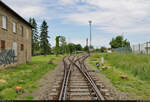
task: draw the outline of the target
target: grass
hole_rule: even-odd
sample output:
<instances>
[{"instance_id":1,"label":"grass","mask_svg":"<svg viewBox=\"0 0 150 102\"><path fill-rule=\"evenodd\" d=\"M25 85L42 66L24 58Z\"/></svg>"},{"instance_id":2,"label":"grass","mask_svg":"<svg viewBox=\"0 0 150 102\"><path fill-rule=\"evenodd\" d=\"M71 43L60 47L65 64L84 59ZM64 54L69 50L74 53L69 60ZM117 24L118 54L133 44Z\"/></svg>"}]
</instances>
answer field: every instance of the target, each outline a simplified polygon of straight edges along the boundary
<instances>
[{"instance_id":1,"label":"grass","mask_svg":"<svg viewBox=\"0 0 150 102\"><path fill-rule=\"evenodd\" d=\"M92 55L89 59L89 64L95 68L97 67L95 65L97 61L100 61L101 56L103 56L105 61L105 66L109 67L108 68L108 69L102 72L104 74L107 76L116 88L123 92L128 92L131 97L135 99L141 99L150 100L150 55L146 55L128 54L122 54L118 53L106 54L102 54L94 53L96 54L92 54ZM124 79L120 78L121 74L122 76L124 74L128 76L128 79Z\"/></svg>"},{"instance_id":2,"label":"grass","mask_svg":"<svg viewBox=\"0 0 150 102\"><path fill-rule=\"evenodd\" d=\"M43 76L44 74L50 70L52 70L56 67L57 63L57 62L62 56L55 57L57 56L53 55L50 55L48 56L36 56L32 58L32 62L25 64L20 65L18 66L14 69L10 69L0 70L0 100L14 100L18 99L18 96L22 94L20 93L16 93L16 86L22 87L22 88L25 93L32 92L37 88L38 84L37 85L37 80ZM48 64L49 61L53 61L55 63L53 64ZM27 95L26 99L32 99L32 97L28 96Z\"/></svg>"}]
</instances>

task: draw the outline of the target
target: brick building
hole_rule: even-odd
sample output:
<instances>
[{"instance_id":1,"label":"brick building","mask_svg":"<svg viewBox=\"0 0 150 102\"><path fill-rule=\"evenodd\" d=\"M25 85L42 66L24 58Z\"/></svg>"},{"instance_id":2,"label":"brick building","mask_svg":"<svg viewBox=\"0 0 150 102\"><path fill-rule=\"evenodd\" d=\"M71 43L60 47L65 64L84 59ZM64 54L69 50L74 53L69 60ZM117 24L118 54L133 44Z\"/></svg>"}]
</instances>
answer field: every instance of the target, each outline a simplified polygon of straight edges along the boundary
<instances>
[{"instance_id":1,"label":"brick building","mask_svg":"<svg viewBox=\"0 0 150 102\"><path fill-rule=\"evenodd\" d=\"M31 61L31 38L32 26L25 20L9 7L3 2L0 0L0 52L5 49L6 50L12 50L12 48L14 52L16 57L17 64L24 64L29 61Z\"/></svg>"}]
</instances>

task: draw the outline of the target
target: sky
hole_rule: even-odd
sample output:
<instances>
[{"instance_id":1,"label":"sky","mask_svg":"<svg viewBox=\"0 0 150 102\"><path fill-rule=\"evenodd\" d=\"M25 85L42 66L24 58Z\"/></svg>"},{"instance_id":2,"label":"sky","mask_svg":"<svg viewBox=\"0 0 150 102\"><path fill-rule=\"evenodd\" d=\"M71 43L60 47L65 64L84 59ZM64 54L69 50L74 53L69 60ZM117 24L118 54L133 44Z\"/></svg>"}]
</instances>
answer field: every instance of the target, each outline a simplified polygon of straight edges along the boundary
<instances>
[{"instance_id":1,"label":"sky","mask_svg":"<svg viewBox=\"0 0 150 102\"><path fill-rule=\"evenodd\" d=\"M131 45L135 44L144 43L147 41L150 41L150 0L1 0L4 2L15 11L20 15L27 20L31 17L35 18L40 28L40 26L43 20L46 20L48 24L49 28L49 36L51 37L49 40L53 47L55 44L55 40L56 36L60 35L66 37L68 43L79 43L83 45L84 47L86 43L86 39L90 37L89 29L89 25L88 21L91 20L92 22L92 44L95 48L103 46L110 47L109 44L110 40L118 35L123 35L125 39L126 37L131 43Z\"/></svg>"}]
</instances>

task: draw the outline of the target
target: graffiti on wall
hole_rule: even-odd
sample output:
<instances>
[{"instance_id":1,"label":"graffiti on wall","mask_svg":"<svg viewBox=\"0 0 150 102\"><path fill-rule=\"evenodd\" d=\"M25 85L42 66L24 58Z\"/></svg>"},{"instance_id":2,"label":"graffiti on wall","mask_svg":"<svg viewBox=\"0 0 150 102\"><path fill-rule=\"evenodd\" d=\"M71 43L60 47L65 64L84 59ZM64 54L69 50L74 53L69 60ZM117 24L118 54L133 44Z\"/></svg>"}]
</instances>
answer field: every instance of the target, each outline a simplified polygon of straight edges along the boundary
<instances>
[{"instance_id":1,"label":"graffiti on wall","mask_svg":"<svg viewBox=\"0 0 150 102\"><path fill-rule=\"evenodd\" d=\"M0 67L2 65L7 66L5 65L12 64L13 62L13 64L17 61L15 59L16 55L15 57L15 51L13 50L2 50L0 53Z\"/></svg>"}]
</instances>

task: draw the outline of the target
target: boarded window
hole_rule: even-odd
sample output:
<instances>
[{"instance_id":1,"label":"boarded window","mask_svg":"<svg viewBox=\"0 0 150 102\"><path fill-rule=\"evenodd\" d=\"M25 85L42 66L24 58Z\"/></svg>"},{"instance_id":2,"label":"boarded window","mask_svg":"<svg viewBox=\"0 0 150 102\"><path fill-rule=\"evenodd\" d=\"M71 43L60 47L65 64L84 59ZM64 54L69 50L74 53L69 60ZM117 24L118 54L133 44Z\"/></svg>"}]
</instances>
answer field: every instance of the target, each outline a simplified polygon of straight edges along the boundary
<instances>
[{"instance_id":1,"label":"boarded window","mask_svg":"<svg viewBox=\"0 0 150 102\"><path fill-rule=\"evenodd\" d=\"M2 28L7 29L7 20L6 16L2 16Z\"/></svg>"},{"instance_id":2,"label":"boarded window","mask_svg":"<svg viewBox=\"0 0 150 102\"><path fill-rule=\"evenodd\" d=\"M16 57L17 55L17 43L15 42L13 42L13 48L12 49L14 50L15 54Z\"/></svg>"},{"instance_id":3,"label":"boarded window","mask_svg":"<svg viewBox=\"0 0 150 102\"><path fill-rule=\"evenodd\" d=\"M3 40L1 40L1 48L2 50L5 49L5 41Z\"/></svg>"},{"instance_id":4,"label":"boarded window","mask_svg":"<svg viewBox=\"0 0 150 102\"><path fill-rule=\"evenodd\" d=\"M13 32L16 33L16 23L15 22L11 23L13 24Z\"/></svg>"},{"instance_id":5,"label":"boarded window","mask_svg":"<svg viewBox=\"0 0 150 102\"><path fill-rule=\"evenodd\" d=\"M21 45L21 51L25 50L24 49L24 45L22 43Z\"/></svg>"}]
</instances>

